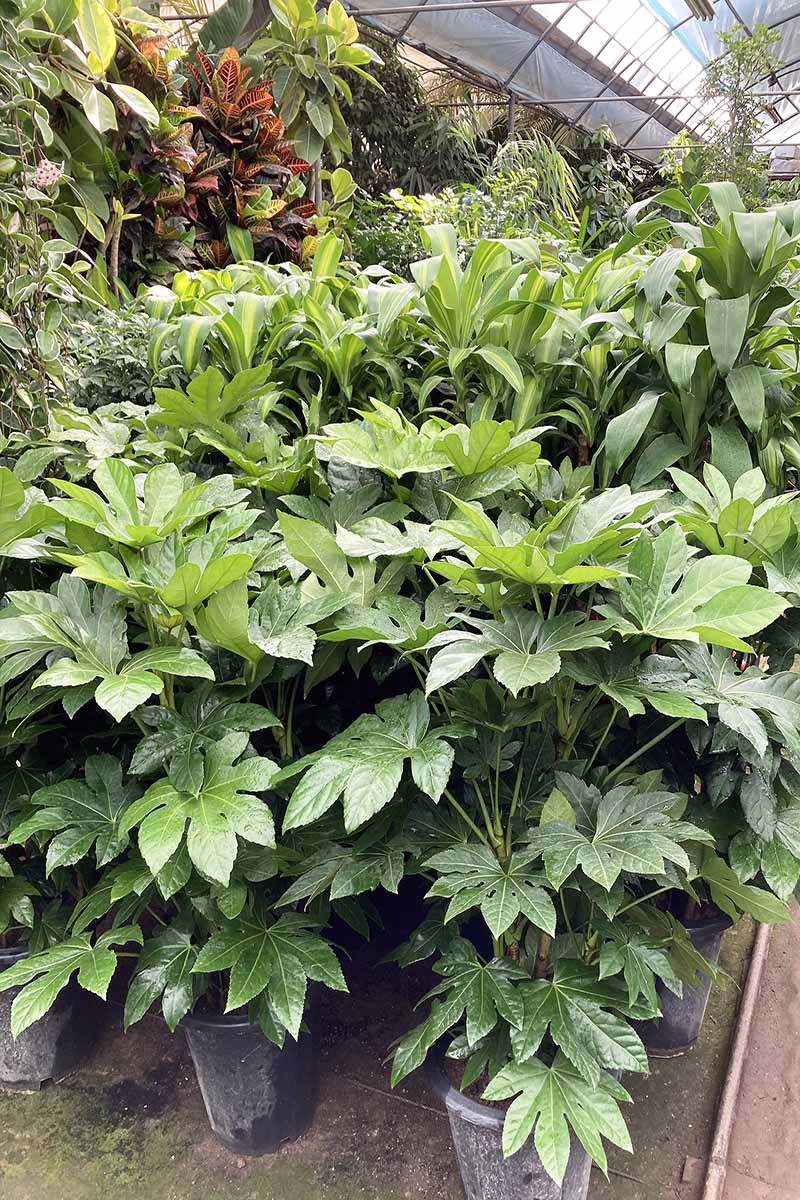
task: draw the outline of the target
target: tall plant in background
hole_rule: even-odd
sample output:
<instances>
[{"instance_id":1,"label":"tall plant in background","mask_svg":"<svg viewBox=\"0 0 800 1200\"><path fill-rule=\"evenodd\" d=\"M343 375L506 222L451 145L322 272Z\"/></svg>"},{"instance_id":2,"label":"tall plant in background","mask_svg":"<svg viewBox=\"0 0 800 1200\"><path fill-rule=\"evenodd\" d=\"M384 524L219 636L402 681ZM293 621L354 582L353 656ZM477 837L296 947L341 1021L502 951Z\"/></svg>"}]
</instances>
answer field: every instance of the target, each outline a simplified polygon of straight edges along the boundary
<instances>
[{"instance_id":1,"label":"tall plant in background","mask_svg":"<svg viewBox=\"0 0 800 1200\"><path fill-rule=\"evenodd\" d=\"M769 156L757 152L755 147L762 130L761 118L770 106L769 100L760 96L756 88L779 64L772 47L781 39L779 33L761 24L750 33L741 26L719 34L723 52L708 65L701 96L713 106L712 127L703 144L688 144L685 137L675 138L672 151L666 156L666 170L680 187L687 192L696 184L713 180L725 180L734 183L748 204L760 204L766 192Z\"/></svg>"},{"instance_id":2,"label":"tall plant in background","mask_svg":"<svg viewBox=\"0 0 800 1200\"><path fill-rule=\"evenodd\" d=\"M91 263L82 247L88 237L102 241L109 212L107 201L95 183L86 157L92 146L102 148L101 135L118 128L113 97L138 111L146 122L158 117L151 103L137 88L120 83L112 67L119 40L128 36L100 0L91 0L83 5L53 5L41 0L23 6L12 0L0 14L0 263L4 283L0 308L0 399L5 427L40 423L49 390L61 379L57 333L66 304L100 299L82 277ZM140 29L151 19L139 10L130 10Z\"/></svg>"},{"instance_id":3,"label":"tall plant in background","mask_svg":"<svg viewBox=\"0 0 800 1200\"><path fill-rule=\"evenodd\" d=\"M625 214L632 203L642 198L657 184L659 177L655 169L635 162L619 148L610 129L602 128L590 133L578 132L574 149L575 169L579 195L578 207L581 211L579 242L581 249L597 251L619 239L625 231Z\"/></svg>"},{"instance_id":4,"label":"tall plant in background","mask_svg":"<svg viewBox=\"0 0 800 1200\"><path fill-rule=\"evenodd\" d=\"M474 138L458 137L449 110L434 106L417 72L403 61L394 40L380 35L370 34L367 44L374 47L383 61L370 71L382 90L377 90L369 79L354 77L351 86L353 99L346 116L352 142L350 168L360 187L375 199L396 188L415 196L464 181L473 181L494 144L492 139L476 128Z\"/></svg>"},{"instance_id":5,"label":"tall plant in background","mask_svg":"<svg viewBox=\"0 0 800 1200\"><path fill-rule=\"evenodd\" d=\"M315 164L325 151L336 166L353 151L351 140L338 97L350 102L353 95L343 73L353 72L375 83L365 68L382 60L376 52L360 40L357 25L338 0L333 0L325 12L317 12L313 0L270 0L273 18L267 35L256 40L250 47L250 54L267 56L282 120L298 154Z\"/></svg>"}]
</instances>

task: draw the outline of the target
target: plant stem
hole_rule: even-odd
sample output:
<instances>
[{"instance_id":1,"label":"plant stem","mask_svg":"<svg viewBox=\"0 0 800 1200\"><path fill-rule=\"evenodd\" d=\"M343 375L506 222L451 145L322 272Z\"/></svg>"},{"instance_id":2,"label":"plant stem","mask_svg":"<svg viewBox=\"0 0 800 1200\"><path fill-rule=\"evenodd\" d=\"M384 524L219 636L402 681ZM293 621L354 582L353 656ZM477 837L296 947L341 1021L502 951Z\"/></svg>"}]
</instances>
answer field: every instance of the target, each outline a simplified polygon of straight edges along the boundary
<instances>
[{"instance_id":1,"label":"plant stem","mask_svg":"<svg viewBox=\"0 0 800 1200\"><path fill-rule=\"evenodd\" d=\"M506 857L510 856L512 840L513 821L518 804L521 788L522 774L525 754L527 749L528 731L526 733L520 755L520 759L515 782L506 830L506 846L505 844Z\"/></svg>"},{"instance_id":2,"label":"plant stem","mask_svg":"<svg viewBox=\"0 0 800 1200\"><path fill-rule=\"evenodd\" d=\"M618 706L615 702L612 706L611 715L601 737L598 741L593 752L586 769L586 775L590 772L610 730L618 712Z\"/></svg>"},{"instance_id":3,"label":"plant stem","mask_svg":"<svg viewBox=\"0 0 800 1200\"><path fill-rule=\"evenodd\" d=\"M617 917L630 910L654 898L661 894L674 890L674 885L667 885L659 888L621 907L616 913Z\"/></svg>"},{"instance_id":4,"label":"plant stem","mask_svg":"<svg viewBox=\"0 0 800 1200\"><path fill-rule=\"evenodd\" d=\"M485 800L479 787L477 781L473 780L473 787L479 802L481 810L484 820L490 843L494 841L494 827L491 819L488 810Z\"/></svg>"},{"instance_id":5,"label":"plant stem","mask_svg":"<svg viewBox=\"0 0 800 1200\"><path fill-rule=\"evenodd\" d=\"M686 718L679 718L668 726L639 749L627 758L612 771L609 774L606 779L606 783L608 783L649 750L662 741L677 729L685 723Z\"/></svg>"},{"instance_id":6,"label":"plant stem","mask_svg":"<svg viewBox=\"0 0 800 1200\"><path fill-rule=\"evenodd\" d=\"M573 934L573 929L567 910L564 897L563 889L559 889L559 898L562 911L569 934Z\"/></svg>"},{"instance_id":7,"label":"plant stem","mask_svg":"<svg viewBox=\"0 0 800 1200\"><path fill-rule=\"evenodd\" d=\"M553 939L546 933L542 931L540 934L534 971L535 978L543 978L546 974L549 967L550 955L550 949Z\"/></svg>"},{"instance_id":8,"label":"plant stem","mask_svg":"<svg viewBox=\"0 0 800 1200\"><path fill-rule=\"evenodd\" d=\"M450 804L479 839L487 848L491 849L490 843L485 835L452 794L449 789L445 789L444 794Z\"/></svg>"}]
</instances>

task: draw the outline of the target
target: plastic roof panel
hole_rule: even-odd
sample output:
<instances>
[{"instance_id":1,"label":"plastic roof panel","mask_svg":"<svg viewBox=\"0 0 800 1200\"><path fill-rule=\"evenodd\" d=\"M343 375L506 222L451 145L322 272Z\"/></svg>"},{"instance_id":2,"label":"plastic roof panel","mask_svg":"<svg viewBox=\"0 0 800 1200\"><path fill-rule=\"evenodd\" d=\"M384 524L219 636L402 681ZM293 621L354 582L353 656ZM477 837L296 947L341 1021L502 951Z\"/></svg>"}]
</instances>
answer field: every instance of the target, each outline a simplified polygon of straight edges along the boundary
<instances>
[{"instance_id":1,"label":"plastic roof panel","mask_svg":"<svg viewBox=\"0 0 800 1200\"><path fill-rule=\"evenodd\" d=\"M781 37L775 51L782 64L771 79L763 80L762 91L800 91L800 0L715 0L715 20L704 21L694 18L685 0L565 0L561 3L527 3L497 8L482 7L478 0L466 0L459 11L442 7L455 0L347 0L354 16L367 9L364 21L429 54L483 77L525 101L550 104L567 120L592 130L608 124L621 144L647 157L658 158L659 149L684 127L700 137L713 116L713 108L699 99L704 65L720 52L720 32L743 24L748 31L761 22L777 29ZM764 120L764 143L779 145L800 134L800 95L777 98ZM424 5L420 11L399 13L390 11L411 3ZM608 100L614 94L634 100Z\"/></svg>"}]
</instances>

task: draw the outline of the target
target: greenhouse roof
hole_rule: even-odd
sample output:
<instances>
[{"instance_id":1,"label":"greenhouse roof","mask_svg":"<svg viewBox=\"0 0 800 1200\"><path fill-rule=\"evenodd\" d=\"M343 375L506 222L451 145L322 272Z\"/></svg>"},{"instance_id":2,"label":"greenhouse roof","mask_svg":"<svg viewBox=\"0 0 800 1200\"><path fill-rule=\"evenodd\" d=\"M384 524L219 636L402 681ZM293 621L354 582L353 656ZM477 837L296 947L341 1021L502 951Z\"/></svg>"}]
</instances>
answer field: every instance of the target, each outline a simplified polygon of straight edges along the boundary
<instances>
[{"instance_id":1,"label":"greenhouse roof","mask_svg":"<svg viewBox=\"0 0 800 1200\"><path fill-rule=\"evenodd\" d=\"M645 158L655 158L677 132L685 130L701 139L709 131L713 107L700 96L705 65L721 52L720 33L742 24L747 32L763 22L781 35L774 52L782 64L757 86L773 101L763 117L763 149L790 147L785 153L776 149L773 161L793 158L800 135L800 0L551 0L348 0L349 11L366 23L438 59L474 73L523 101L551 105L564 120L590 129L609 126L621 144ZM701 19L693 14L706 9L713 19Z\"/></svg>"}]
</instances>

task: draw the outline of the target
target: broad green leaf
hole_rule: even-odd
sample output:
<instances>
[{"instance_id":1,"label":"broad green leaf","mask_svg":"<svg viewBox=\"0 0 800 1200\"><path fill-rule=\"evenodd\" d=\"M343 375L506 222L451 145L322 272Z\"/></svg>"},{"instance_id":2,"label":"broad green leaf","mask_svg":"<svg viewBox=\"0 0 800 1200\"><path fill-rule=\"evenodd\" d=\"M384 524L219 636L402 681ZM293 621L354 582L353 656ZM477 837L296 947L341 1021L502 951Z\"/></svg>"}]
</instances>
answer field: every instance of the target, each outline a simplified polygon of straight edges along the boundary
<instances>
[{"instance_id":1,"label":"broad green leaf","mask_svg":"<svg viewBox=\"0 0 800 1200\"><path fill-rule=\"evenodd\" d=\"M503 1153L507 1157L516 1153L533 1134L535 1148L544 1168L558 1186L563 1182L570 1154L572 1129L586 1150L603 1171L606 1167L606 1157L602 1142L603 1137L626 1150L631 1151L630 1139L617 1102L631 1099L626 1091L610 1076L603 1074L594 1086L587 1084L562 1055L558 1055L550 1067L536 1059L523 1065L514 1063L504 1068L497 1074L483 1093L486 1100L504 1100L516 1097L506 1113L503 1132Z\"/></svg>"},{"instance_id":2,"label":"broad green leaf","mask_svg":"<svg viewBox=\"0 0 800 1200\"><path fill-rule=\"evenodd\" d=\"M726 379L726 385L744 425L752 432L758 433L763 425L765 413L765 396L764 385L760 370L755 365L746 365L732 369Z\"/></svg>"},{"instance_id":3,"label":"broad green leaf","mask_svg":"<svg viewBox=\"0 0 800 1200\"><path fill-rule=\"evenodd\" d=\"M741 296L731 299L708 298L705 307L706 326L712 357L721 374L726 375L733 369L742 347L747 329L749 317L749 296Z\"/></svg>"}]
</instances>

